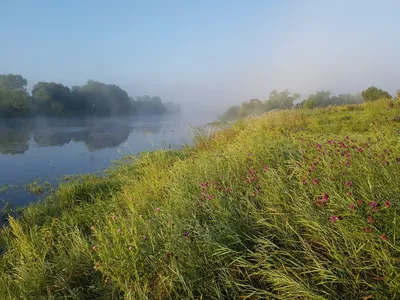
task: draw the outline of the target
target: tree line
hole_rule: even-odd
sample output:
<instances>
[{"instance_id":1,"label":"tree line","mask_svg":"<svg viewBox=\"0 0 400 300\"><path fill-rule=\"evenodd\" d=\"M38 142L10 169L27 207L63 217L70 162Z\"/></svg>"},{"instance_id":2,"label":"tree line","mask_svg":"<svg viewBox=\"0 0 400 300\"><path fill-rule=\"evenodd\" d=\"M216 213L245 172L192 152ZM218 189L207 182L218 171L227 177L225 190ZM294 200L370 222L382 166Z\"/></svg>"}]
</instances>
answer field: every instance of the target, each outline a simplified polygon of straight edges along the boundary
<instances>
[{"instance_id":1,"label":"tree line","mask_svg":"<svg viewBox=\"0 0 400 300\"><path fill-rule=\"evenodd\" d=\"M298 108L311 109L321 107L326 107L332 105L337 105L360 104L366 101L374 101L380 99L392 99L392 96L388 92L373 86L372 86L358 94L340 94L336 96L332 95L331 91L324 90L318 91L314 94L309 95L305 100L299 101L302 96L298 93L291 93L286 89L280 92L273 90L270 94L268 99L264 101L257 99L252 99L248 102L244 102L239 106L231 106L220 118L223 120L231 120L243 118L250 115L256 115L277 109L291 109ZM400 89L396 94L395 98L400 100Z\"/></svg>"},{"instance_id":2,"label":"tree line","mask_svg":"<svg viewBox=\"0 0 400 300\"><path fill-rule=\"evenodd\" d=\"M27 90L27 80L20 75L10 74L0 74L0 117L19 117L43 115L48 116L73 116L86 115L101 116L122 115L145 114L153 114L160 115L166 113L180 113L180 107L178 104L162 102L161 97L141 96L135 97L130 97L127 92L116 85L102 83L97 81L89 80L83 86L74 86L70 88L59 83L51 82L39 82L34 85L30 95Z\"/></svg>"}]
</instances>

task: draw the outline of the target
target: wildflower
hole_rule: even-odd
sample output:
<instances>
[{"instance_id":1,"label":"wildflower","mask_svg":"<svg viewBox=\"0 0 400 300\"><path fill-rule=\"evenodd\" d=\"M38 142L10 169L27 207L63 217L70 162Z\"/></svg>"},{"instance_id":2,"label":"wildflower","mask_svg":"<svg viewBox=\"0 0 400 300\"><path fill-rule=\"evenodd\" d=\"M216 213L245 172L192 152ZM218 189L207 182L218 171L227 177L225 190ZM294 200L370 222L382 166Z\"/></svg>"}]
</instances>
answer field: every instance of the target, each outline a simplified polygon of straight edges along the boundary
<instances>
[{"instance_id":1,"label":"wildflower","mask_svg":"<svg viewBox=\"0 0 400 300\"><path fill-rule=\"evenodd\" d=\"M132 251L133 247L131 246L129 246L128 249L130 251Z\"/></svg>"},{"instance_id":2,"label":"wildflower","mask_svg":"<svg viewBox=\"0 0 400 300\"><path fill-rule=\"evenodd\" d=\"M391 202L387 201L385 201L385 207L387 207L387 208L391 206Z\"/></svg>"},{"instance_id":3,"label":"wildflower","mask_svg":"<svg viewBox=\"0 0 400 300\"><path fill-rule=\"evenodd\" d=\"M371 227L367 226L366 228L365 226L365 231L368 233L372 232L371 231Z\"/></svg>"},{"instance_id":4,"label":"wildflower","mask_svg":"<svg viewBox=\"0 0 400 300\"><path fill-rule=\"evenodd\" d=\"M349 187L353 184L349 181L348 181L344 184L348 187Z\"/></svg>"},{"instance_id":5,"label":"wildflower","mask_svg":"<svg viewBox=\"0 0 400 300\"><path fill-rule=\"evenodd\" d=\"M335 215L330 218L330 222L333 223L337 222L339 220L338 216Z\"/></svg>"},{"instance_id":6,"label":"wildflower","mask_svg":"<svg viewBox=\"0 0 400 300\"><path fill-rule=\"evenodd\" d=\"M363 205L363 201L361 200L357 200L358 207L359 205L361 207Z\"/></svg>"},{"instance_id":7,"label":"wildflower","mask_svg":"<svg viewBox=\"0 0 400 300\"><path fill-rule=\"evenodd\" d=\"M372 218L373 217L369 215L367 218L369 224L372 224L374 222Z\"/></svg>"},{"instance_id":8,"label":"wildflower","mask_svg":"<svg viewBox=\"0 0 400 300\"><path fill-rule=\"evenodd\" d=\"M319 180L315 178L313 181L313 184L316 185L319 183Z\"/></svg>"},{"instance_id":9,"label":"wildflower","mask_svg":"<svg viewBox=\"0 0 400 300\"><path fill-rule=\"evenodd\" d=\"M160 212L160 208L158 206L156 209L156 212Z\"/></svg>"},{"instance_id":10,"label":"wildflower","mask_svg":"<svg viewBox=\"0 0 400 300\"><path fill-rule=\"evenodd\" d=\"M351 164L351 162L350 161L346 161L346 165L348 168Z\"/></svg>"},{"instance_id":11,"label":"wildflower","mask_svg":"<svg viewBox=\"0 0 400 300\"><path fill-rule=\"evenodd\" d=\"M228 186L225 190L226 192L230 192L231 190Z\"/></svg>"},{"instance_id":12,"label":"wildflower","mask_svg":"<svg viewBox=\"0 0 400 300\"><path fill-rule=\"evenodd\" d=\"M189 232L185 232L183 235L185 238L189 236Z\"/></svg>"},{"instance_id":13,"label":"wildflower","mask_svg":"<svg viewBox=\"0 0 400 300\"><path fill-rule=\"evenodd\" d=\"M384 232L380 237L382 240L386 241L387 240L387 236Z\"/></svg>"},{"instance_id":14,"label":"wildflower","mask_svg":"<svg viewBox=\"0 0 400 300\"><path fill-rule=\"evenodd\" d=\"M145 234L143 237L144 242L146 239L147 241L147 236Z\"/></svg>"},{"instance_id":15,"label":"wildflower","mask_svg":"<svg viewBox=\"0 0 400 300\"><path fill-rule=\"evenodd\" d=\"M322 198L323 200L328 201L329 199L329 195L326 193L325 192Z\"/></svg>"},{"instance_id":16,"label":"wildflower","mask_svg":"<svg viewBox=\"0 0 400 300\"><path fill-rule=\"evenodd\" d=\"M93 245L92 248L93 251L96 251L97 247L96 245Z\"/></svg>"},{"instance_id":17,"label":"wildflower","mask_svg":"<svg viewBox=\"0 0 400 300\"><path fill-rule=\"evenodd\" d=\"M122 231L121 228L118 228L117 232L120 233Z\"/></svg>"},{"instance_id":18,"label":"wildflower","mask_svg":"<svg viewBox=\"0 0 400 300\"><path fill-rule=\"evenodd\" d=\"M90 229L91 230L93 231L95 228L94 226L91 226Z\"/></svg>"},{"instance_id":19,"label":"wildflower","mask_svg":"<svg viewBox=\"0 0 400 300\"><path fill-rule=\"evenodd\" d=\"M350 153L347 153L346 156L346 158L351 158L351 157Z\"/></svg>"},{"instance_id":20,"label":"wildflower","mask_svg":"<svg viewBox=\"0 0 400 300\"><path fill-rule=\"evenodd\" d=\"M354 195L352 194L354 193L350 192L349 191L348 196L352 197Z\"/></svg>"},{"instance_id":21,"label":"wildflower","mask_svg":"<svg viewBox=\"0 0 400 300\"><path fill-rule=\"evenodd\" d=\"M111 218L112 218L113 221L114 219L115 221L116 217L114 214Z\"/></svg>"},{"instance_id":22,"label":"wildflower","mask_svg":"<svg viewBox=\"0 0 400 300\"><path fill-rule=\"evenodd\" d=\"M350 204L349 208L351 209L349 210L354 210L355 208L355 204Z\"/></svg>"},{"instance_id":23,"label":"wildflower","mask_svg":"<svg viewBox=\"0 0 400 300\"><path fill-rule=\"evenodd\" d=\"M377 208L378 204L376 201L372 201L370 204L370 207L373 208Z\"/></svg>"},{"instance_id":24,"label":"wildflower","mask_svg":"<svg viewBox=\"0 0 400 300\"><path fill-rule=\"evenodd\" d=\"M346 136L345 139L348 140L349 140L349 136Z\"/></svg>"},{"instance_id":25,"label":"wildflower","mask_svg":"<svg viewBox=\"0 0 400 300\"><path fill-rule=\"evenodd\" d=\"M203 206L203 202L200 201L199 204L200 208L201 207Z\"/></svg>"},{"instance_id":26,"label":"wildflower","mask_svg":"<svg viewBox=\"0 0 400 300\"><path fill-rule=\"evenodd\" d=\"M363 153L363 148L361 147L359 147L357 151L361 153L362 151Z\"/></svg>"},{"instance_id":27,"label":"wildflower","mask_svg":"<svg viewBox=\"0 0 400 300\"><path fill-rule=\"evenodd\" d=\"M322 147L322 145L320 144L316 144L317 149L321 149Z\"/></svg>"}]
</instances>

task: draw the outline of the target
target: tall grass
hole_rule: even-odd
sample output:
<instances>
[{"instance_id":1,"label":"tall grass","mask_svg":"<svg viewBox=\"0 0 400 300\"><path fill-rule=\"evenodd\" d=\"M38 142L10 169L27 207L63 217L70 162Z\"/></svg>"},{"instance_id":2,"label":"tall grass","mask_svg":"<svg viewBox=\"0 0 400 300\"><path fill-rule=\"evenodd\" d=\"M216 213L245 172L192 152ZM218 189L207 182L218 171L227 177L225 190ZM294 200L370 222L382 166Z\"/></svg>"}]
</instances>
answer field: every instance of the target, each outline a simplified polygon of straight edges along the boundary
<instances>
[{"instance_id":1,"label":"tall grass","mask_svg":"<svg viewBox=\"0 0 400 300\"><path fill-rule=\"evenodd\" d=\"M364 299L400 299L399 247L400 151L400 104L395 102L379 101L361 105L302 111L281 111L256 119L241 121L222 131L197 137L194 147L178 151L158 151L128 158L109 169L104 177L84 176L65 183L49 198L25 209L18 219L9 218L9 225L2 230L1 237L6 242L6 250L0 259L0 299Z\"/></svg>"}]
</instances>

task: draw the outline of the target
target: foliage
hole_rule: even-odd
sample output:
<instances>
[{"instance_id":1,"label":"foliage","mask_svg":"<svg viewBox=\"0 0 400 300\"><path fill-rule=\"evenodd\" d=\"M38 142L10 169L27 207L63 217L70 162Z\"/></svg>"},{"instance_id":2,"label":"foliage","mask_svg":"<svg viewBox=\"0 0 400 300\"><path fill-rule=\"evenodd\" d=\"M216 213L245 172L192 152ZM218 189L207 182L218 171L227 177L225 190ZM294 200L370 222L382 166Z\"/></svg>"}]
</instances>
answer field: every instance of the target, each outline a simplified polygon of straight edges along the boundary
<instances>
[{"instance_id":1,"label":"foliage","mask_svg":"<svg viewBox=\"0 0 400 300\"><path fill-rule=\"evenodd\" d=\"M158 151L127 158L110 169L101 177L87 175L73 179L63 184L45 200L24 209L19 219L9 218L9 224L0 232L6 248L0 259L0 299L396 299L400 298L400 271L398 267L400 256L400 197L400 144L400 103L381 100L354 106L332 106L322 109L281 111L258 118L240 121L226 129L197 137L194 147L179 151Z\"/></svg>"},{"instance_id":2,"label":"foliage","mask_svg":"<svg viewBox=\"0 0 400 300\"><path fill-rule=\"evenodd\" d=\"M391 95L386 91L384 91L376 87L372 86L367 89L363 91L362 92L361 94L365 102L380 100L378 99L392 99Z\"/></svg>"},{"instance_id":3,"label":"foliage","mask_svg":"<svg viewBox=\"0 0 400 300\"><path fill-rule=\"evenodd\" d=\"M38 195L42 194L51 189L51 184L48 182L47 181L43 182L39 180L36 180L25 185L25 189L31 194Z\"/></svg>"},{"instance_id":4,"label":"foliage","mask_svg":"<svg viewBox=\"0 0 400 300\"><path fill-rule=\"evenodd\" d=\"M86 84L82 86L75 86L70 88L59 83L51 82L39 82L33 86L32 93L32 98L26 91L27 80L20 75L8 74L10 75L0 75L0 117L7 117L37 115L57 116L82 115L108 116L115 115L146 114L153 114L160 115L166 113L179 113L180 109L179 105L172 103L164 104L159 97L142 96L135 99L128 96L127 92L122 89L118 86L113 84L107 84L91 80L88 80Z\"/></svg>"},{"instance_id":5,"label":"foliage","mask_svg":"<svg viewBox=\"0 0 400 300\"><path fill-rule=\"evenodd\" d=\"M300 98L300 94L296 93L295 92L292 96L286 88L286 90L279 92L277 90L273 90L270 94L269 99L264 102L258 99L250 99L249 103L245 102L240 106L233 106L228 109L221 117L222 120L231 120L243 118L247 116L254 115L258 115L262 113L270 111L274 109L289 109L293 107L293 102Z\"/></svg>"}]
</instances>

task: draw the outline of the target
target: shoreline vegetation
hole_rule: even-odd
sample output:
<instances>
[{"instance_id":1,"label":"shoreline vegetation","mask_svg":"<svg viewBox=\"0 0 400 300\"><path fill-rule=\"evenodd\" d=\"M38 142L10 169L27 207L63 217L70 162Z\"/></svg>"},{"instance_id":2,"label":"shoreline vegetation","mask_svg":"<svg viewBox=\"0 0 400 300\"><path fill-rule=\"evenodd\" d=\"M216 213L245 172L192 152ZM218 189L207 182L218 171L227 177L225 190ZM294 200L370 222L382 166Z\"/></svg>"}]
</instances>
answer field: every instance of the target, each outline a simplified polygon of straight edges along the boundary
<instances>
[{"instance_id":1,"label":"shoreline vegetation","mask_svg":"<svg viewBox=\"0 0 400 300\"><path fill-rule=\"evenodd\" d=\"M388 92L372 86L358 94L341 94L333 96L330 90L321 90L300 101L301 95L298 93L292 93L287 89L280 91L275 90L271 91L268 99L264 101L257 99L252 99L248 102L244 102L239 106L231 106L226 112L220 116L220 120L224 121L228 121L240 119L250 116L255 116L279 110L298 109L306 109L321 108L331 106L358 104L365 102L375 101L379 99L392 99L392 96ZM400 90L398 90L394 99L400 99Z\"/></svg>"},{"instance_id":2,"label":"shoreline vegetation","mask_svg":"<svg viewBox=\"0 0 400 300\"><path fill-rule=\"evenodd\" d=\"M0 232L0 243L5 248L0 257L0 299L279 299L398 299L400 295L400 225L400 101L387 98L355 105L331 106L325 108L282 110L256 118L237 121L228 127L209 135L199 133L194 139L194 146L174 151L162 150L125 157L106 170L104 176L86 175L75 177L59 185L56 191L43 200L22 209L17 218L9 216L7 225Z\"/></svg>"},{"instance_id":3,"label":"shoreline vegetation","mask_svg":"<svg viewBox=\"0 0 400 300\"><path fill-rule=\"evenodd\" d=\"M142 96L130 97L127 92L122 89L118 86L113 84L107 84L92 80L88 80L86 84L82 86L74 86L70 88L60 83L50 82L39 82L34 85L30 95L26 88L28 83L26 79L20 75L12 74L0 74L0 118L46 116L66 117L71 116L115 116L176 114L180 113L180 105L170 102L162 102L161 97Z\"/></svg>"}]
</instances>

